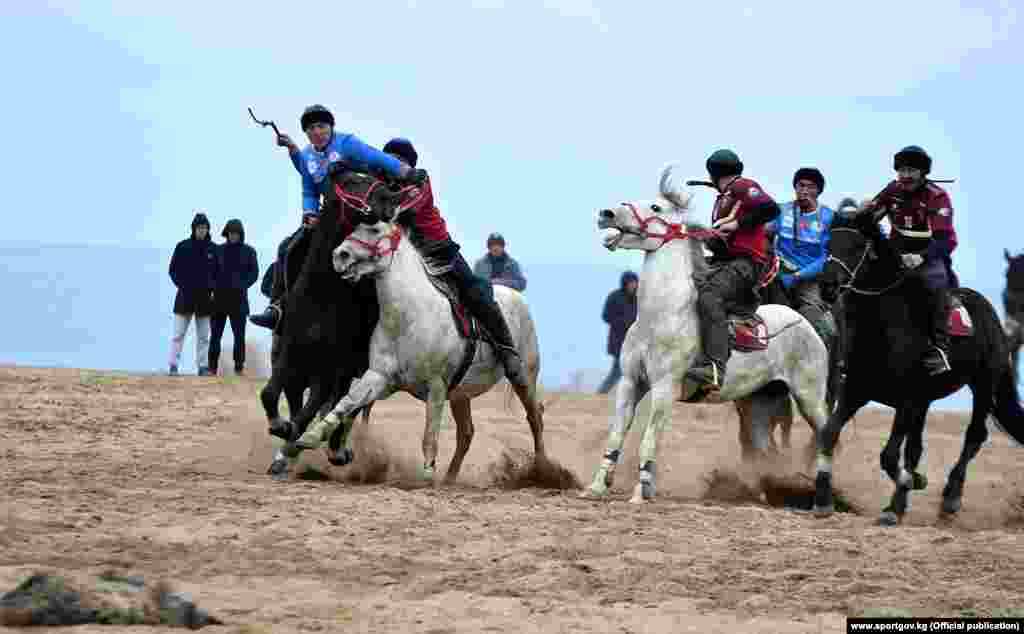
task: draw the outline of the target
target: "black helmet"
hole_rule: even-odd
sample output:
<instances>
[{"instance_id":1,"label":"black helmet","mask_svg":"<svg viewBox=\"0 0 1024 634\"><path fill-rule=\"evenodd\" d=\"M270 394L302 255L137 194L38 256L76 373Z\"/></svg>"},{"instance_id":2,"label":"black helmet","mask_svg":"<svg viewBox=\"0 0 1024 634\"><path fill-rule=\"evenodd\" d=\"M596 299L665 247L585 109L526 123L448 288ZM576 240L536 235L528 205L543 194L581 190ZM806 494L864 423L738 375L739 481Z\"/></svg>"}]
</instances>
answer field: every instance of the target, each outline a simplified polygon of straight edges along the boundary
<instances>
[{"instance_id":1,"label":"black helmet","mask_svg":"<svg viewBox=\"0 0 1024 634\"><path fill-rule=\"evenodd\" d=\"M898 170L904 166L919 169L926 175L931 172L932 158L919 146L912 145L904 148L894 155L894 170Z\"/></svg>"},{"instance_id":2,"label":"black helmet","mask_svg":"<svg viewBox=\"0 0 1024 634\"><path fill-rule=\"evenodd\" d=\"M718 179L726 176L741 175L743 171L743 164L736 153L727 149L719 149L712 154L706 161L706 167L712 181L717 185Z\"/></svg>"},{"instance_id":3,"label":"black helmet","mask_svg":"<svg viewBox=\"0 0 1024 634\"><path fill-rule=\"evenodd\" d=\"M418 155L412 144L408 139L402 138L394 138L387 142L383 149L384 153L395 155L411 167L415 168L418 161Z\"/></svg>"},{"instance_id":4,"label":"black helmet","mask_svg":"<svg viewBox=\"0 0 1024 634\"><path fill-rule=\"evenodd\" d=\"M807 180L815 183L818 187L819 193L823 192L825 187L825 180L823 174L817 168L809 167L805 167L797 170L794 175L793 180L793 187L796 188L797 184L800 180Z\"/></svg>"},{"instance_id":5,"label":"black helmet","mask_svg":"<svg viewBox=\"0 0 1024 634\"><path fill-rule=\"evenodd\" d=\"M335 120L331 112L324 106L319 104L315 104L307 107L304 111L300 119L301 130L306 131L314 124L321 123L329 125L333 127L335 124Z\"/></svg>"}]
</instances>

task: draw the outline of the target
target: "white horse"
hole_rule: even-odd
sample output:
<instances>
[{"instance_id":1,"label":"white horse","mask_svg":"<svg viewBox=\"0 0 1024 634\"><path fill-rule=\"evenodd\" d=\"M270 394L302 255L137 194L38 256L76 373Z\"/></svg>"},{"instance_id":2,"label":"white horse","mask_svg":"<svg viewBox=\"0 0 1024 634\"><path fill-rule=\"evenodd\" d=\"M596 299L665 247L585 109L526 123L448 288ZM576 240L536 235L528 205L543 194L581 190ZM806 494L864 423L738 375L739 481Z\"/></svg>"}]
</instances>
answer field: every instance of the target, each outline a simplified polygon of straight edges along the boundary
<instances>
[{"instance_id":1,"label":"white horse","mask_svg":"<svg viewBox=\"0 0 1024 634\"><path fill-rule=\"evenodd\" d=\"M659 183L660 197L650 201L627 203L598 212L598 227L605 230L604 245L611 250L619 248L643 250L645 254L638 294L638 317L626 335L621 357L623 377L618 386L605 456L590 485L581 495L596 498L607 494L616 466L621 462L624 439L633 422L638 401L650 390L651 396L650 417L640 442L640 474L631 501L639 504L654 498L656 447L658 436L668 421L674 401L693 387L684 377L700 349L697 292L693 275L706 269L699 229L685 224L693 195L675 182L672 166L664 168ZM796 311L781 305L761 305L757 311L771 334L766 350L733 353L727 367L726 380L720 391L709 395L704 402L724 403L747 397L774 380L785 382L800 411L819 435L826 424L827 350L811 325Z\"/></svg>"},{"instance_id":2,"label":"white horse","mask_svg":"<svg viewBox=\"0 0 1024 634\"><path fill-rule=\"evenodd\" d=\"M402 390L426 402L426 421L423 440L424 478L433 480L445 401L449 401L457 429L457 445L445 479L455 481L474 434L469 400L490 390L504 377L504 369L492 346L480 341L472 361L458 385L452 385L472 343L457 331L449 300L431 283L422 260L399 225L382 221L360 225L333 253L334 269L347 280L356 281L365 276L375 276L381 316L371 339L370 367L328 415L313 423L296 443L303 448L315 448L341 424L345 448L349 447L353 414L366 405ZM530 378L528 387L513 386L526 412L533 438L536 465L547 463L543 439L542 407L536 398L540 359L534 321L520 292L501 286L494 286L495 298L504 315Z\"/></svg>"}]
</instances>

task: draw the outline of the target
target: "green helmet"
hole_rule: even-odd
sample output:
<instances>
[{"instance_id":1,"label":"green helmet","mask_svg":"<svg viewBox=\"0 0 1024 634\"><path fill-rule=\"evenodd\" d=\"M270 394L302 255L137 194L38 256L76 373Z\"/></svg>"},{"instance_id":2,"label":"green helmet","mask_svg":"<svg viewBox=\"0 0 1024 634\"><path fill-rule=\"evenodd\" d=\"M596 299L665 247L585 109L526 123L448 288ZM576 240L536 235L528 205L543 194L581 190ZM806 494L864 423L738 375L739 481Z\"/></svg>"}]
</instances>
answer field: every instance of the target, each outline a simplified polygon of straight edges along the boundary
<instances>
[{"instance_id":1,"label":"green helmet","mask_svg":"<svg viewBox=\"0 0 1024 634\"><path fill-rule=\"evenodd\" d=\"M721 177L736 175L741 175L743 171L743 164L736 153L727 149L720 149L712 153L706 162L706 167L712 181L716 183Z\"/></svg>"},{"instance_id":2,"label":"green helmet","mask_svg":"<svg viewBox=\"0 0 1024 634\"><path fill-rule=\"evenodd\" d=\"M919 169L926 175L930 172L932 161L931 157L920 146L912 145L904 148L894 155L894 170L898 170L904 166Z\"/></svg>"}]
</instances>

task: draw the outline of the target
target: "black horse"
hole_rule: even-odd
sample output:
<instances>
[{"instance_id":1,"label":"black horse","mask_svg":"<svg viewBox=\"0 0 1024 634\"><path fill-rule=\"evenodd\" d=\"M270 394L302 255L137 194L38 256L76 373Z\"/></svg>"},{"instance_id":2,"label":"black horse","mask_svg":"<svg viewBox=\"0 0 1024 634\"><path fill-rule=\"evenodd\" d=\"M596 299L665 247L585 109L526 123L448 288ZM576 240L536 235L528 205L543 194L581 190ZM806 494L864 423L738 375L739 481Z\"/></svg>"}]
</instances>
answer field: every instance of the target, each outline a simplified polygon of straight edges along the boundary
<instances>
[{"instance_id":1,"label":"black horse","mask_svg":"<svg viewBox=\"0 0 1024 634\"><path fill-rule=\"evenodd\" d=\"M331 186L325 198L319 223L304 242L296 246L289 255L285 273L296 276L283 301L284 314L270 379L259 395L270 425L269 433L286 441L286 448L277 452L268 472L275 477L287 477L287 457L298 455L294 443L316 415L325 415L347 393L352 382L364 373L369 365L369 342L380 313L374 281L369 279L353 284L343 281L332 267L332 252L351 232L355 224L366 219L363 209L354 207L340 199ZM332 165L331 182L357 197L369 190L378 179ZM347 464L352 457L332 437L330 461L335 464ZM282 391L288 402L291 420L281 418L278 405ZM303 392L309 388L308 400L302 402ZM301 260L301 268L290 265ZM297 272L286 269L299 268Z\"/></svg>"},{"instance_id":2,"label":"black horse","mask_svg":"<svg viewBox=\"0 0 1024 634\"><path fill-rule=\"evenodd\" d=\"M1004 313L1007 318L1007 332L1012 358L1015 379L1019 382L1019 350L1024 341L1024 252L1012 257L1008 250L1004 249L1004 254L1008 264L1006 279L1006 287L1003 295Z\"/></svg>"},{"instance_id":3,"label":"black horse","mask_svg":"<svg viewBox=\"0 0 1024 634\"><path fill-rule=\"evenodd\" d=\"M950 473L943 494L942 512L955 514L960 508L967 465L977 454L988 435L986 420L990 413L1016 442L1024 443L1024 418L1010 364L1008 343L993 305L983 296L967 287L950 291L967 310L974 328L970 336L951 337L950 359L953 371L930 377L919 362L929 343L926 313L903 295L903 273L896 254L881 234L874 214L869 211L850 216L837 217L831 229L831 255L824 272L827 294L834 296L841 290L841 346L846 365L846 377L838 389L838 402L820 439L815 506L815 511L824 515L833 511L831 472L833 450L843 426L864 405L873 400L897 409L890 437L881 454L881 467L895 483L895 492L879 521L884 524L898 524L907 509L910 489L924 489L927 479L916 471L923 451L923 432L929 404L968 385L973 393L973 410L960 457ZM900 467L900 447L904 449L904 466Z\"/></svg>"}]
</instances>

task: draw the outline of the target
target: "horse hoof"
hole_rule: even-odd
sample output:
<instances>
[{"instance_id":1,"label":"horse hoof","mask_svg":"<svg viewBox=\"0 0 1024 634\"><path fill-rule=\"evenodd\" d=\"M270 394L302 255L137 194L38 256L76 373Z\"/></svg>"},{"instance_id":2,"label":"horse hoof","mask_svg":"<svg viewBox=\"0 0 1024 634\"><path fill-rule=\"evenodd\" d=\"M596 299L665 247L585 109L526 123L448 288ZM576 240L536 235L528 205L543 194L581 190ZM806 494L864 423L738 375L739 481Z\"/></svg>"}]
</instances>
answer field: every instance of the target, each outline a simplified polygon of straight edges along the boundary
<instances>
[{"instance_id":1,"label":"horse hoof","mask_svg":"<svg viewBox=\"0 0 1024 634\"><path fill-rule=\"evenodd\" d=\"M630 504L644 504L650 502L654 497L654 487L652 483L646 482L641 482L636 485L634 492L630 500Z\"/></svg>"},{"instance_id":2,"label":"horse hoof","mask_svg":"<svg viewBox=\"0 0 1024 634\"><path fill-rule=\"evenodd\" d=\"M900 522L900 517L895 512L888 510L882 512L877 523L881 526L897 526Z\"/></svg>"},{"instance_id":3,"label":"horse hoof","mask_svg":"<svg viewBox=\"0 0 1024 634\"><path fill-rule=\"evenodd\" d=\"M812 511L815 517L822 518L826 518L831 516L835 512L834 503L829 505L815 505Z\"/></svg>"},{"instance_id":4,"label":"horse hoof","mask_svg":"<svg viewBox=\"0 0 1024 634\"><path fill-rule=\"evenodd\" d=\"M608 492L607 488L600 488L593 486L583 489L578 495L578 499L602 499L606 497Z\"/></svg>"},{"instance_id":5,"label":"horse hoof","mask_svg":"<svg viewBox=\"0 0 1024 634\"><path fill-rule=\"evenodd\" d=\"M942 511L944 514L951 515L958 513L961 508L961 498L943 498Z\"/></svg>"},{"instance_id":6,"label":"horse hoof","mask_svg":"<svg viewBox=\"0 0 1024 634\"><path fill-rule=\"evenodd\" d=\"M336 466L345 466L351 464L354 459L354 453L352 449L344 448L329 456L328 460L331 465Z\"/></svg>"},{"instance_id":7,"label":"horse hoof","mask_svg":"<svg viewBox=\"0 0 1024 634\"><path fill-rule=\"evenodd\" d=\"M268 469L267 473L275 480L279 481L288 479L288 461L279 459L273 461Z\"/></svg>"}]
</instances>

